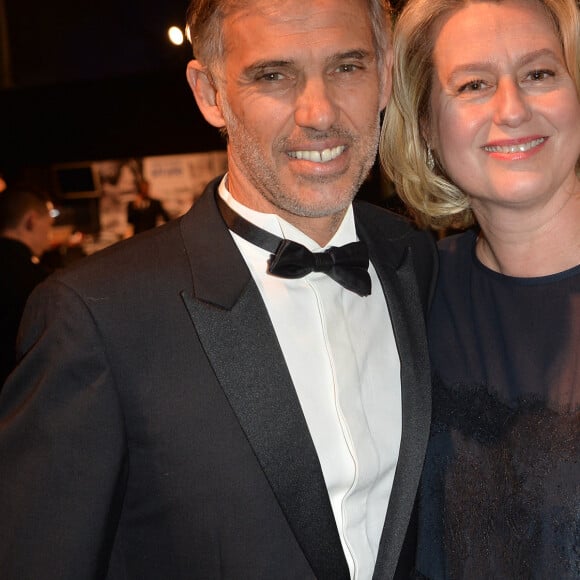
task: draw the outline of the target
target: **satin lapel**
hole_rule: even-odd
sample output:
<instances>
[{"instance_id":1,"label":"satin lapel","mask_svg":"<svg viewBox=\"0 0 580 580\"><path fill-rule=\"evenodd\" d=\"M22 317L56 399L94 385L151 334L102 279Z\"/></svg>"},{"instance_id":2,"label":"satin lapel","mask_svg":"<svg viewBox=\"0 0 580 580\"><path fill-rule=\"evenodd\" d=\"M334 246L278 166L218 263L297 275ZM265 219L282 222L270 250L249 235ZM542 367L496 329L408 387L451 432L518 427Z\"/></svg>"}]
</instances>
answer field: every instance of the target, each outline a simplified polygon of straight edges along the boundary
<instances>
[{"instance_id":1,"label":"satin lapel","mask_svg":"<svg viewBox=\"0 0 580 580\"><path fill-rule=\"evenodd\" d=\"M414 505L428 437L431 411L431 393L428 354L425 332L424 314L414 273L412 250L401 239L385 240L385 235L357 225L361 237L367 242L372 262L381 281L387 301L401 363L402 403L403 424L399 456L373 579L393 579Z\"/></svg>"},{"instance_id":2,"label":"satin lapel","mask_svg":"<svg viewBox=\"0 0 580 580\"><path fill-rule=\"evenodd\" d=\"M183 299L207 356L222 387L291 527L317 578L333 580L348 577L348 569L341 546L317 455L281 350L261 296L219 214L212 194L206 192L188 221L184 219L182 229L191 264L193 289L182 292Z\"/></svg>"}]
</instances>

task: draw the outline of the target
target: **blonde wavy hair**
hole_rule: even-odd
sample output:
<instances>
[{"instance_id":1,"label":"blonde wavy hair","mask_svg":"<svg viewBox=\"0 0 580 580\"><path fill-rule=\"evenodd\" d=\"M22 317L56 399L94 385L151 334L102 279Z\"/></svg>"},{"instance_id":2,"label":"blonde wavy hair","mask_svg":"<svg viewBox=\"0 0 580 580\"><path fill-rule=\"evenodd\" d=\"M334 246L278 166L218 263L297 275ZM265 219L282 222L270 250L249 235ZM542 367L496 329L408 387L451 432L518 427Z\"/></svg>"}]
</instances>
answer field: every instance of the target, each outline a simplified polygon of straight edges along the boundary
<instances>
[{"instance_id":1,"label":"blonde wavy hair","mask_svg":"<svg viewBox=\"0 0 580 580\"><path fill-rule=\"evenodd\" d=\"M500 3L505 0L409 0L396 21L393 42L394 51L393 94L385 114L379 149L382 165L387 175L393 182L399 195L409 207L419 225L440 229L451 227L463 228L472 225L475 221L468 196L449 179L437 162L430 163L427 145L423 136L422 128L430 126L430 98L433 70L432 56L435 39L435 30L439 23L471 2L495 2ZM526 0L542 6L553 23L561 44L568 72L574 81L580 99L580 14L577 0ZM580 176L580 158L576 164L576 174Z\"/></svg>"}]
</instances>

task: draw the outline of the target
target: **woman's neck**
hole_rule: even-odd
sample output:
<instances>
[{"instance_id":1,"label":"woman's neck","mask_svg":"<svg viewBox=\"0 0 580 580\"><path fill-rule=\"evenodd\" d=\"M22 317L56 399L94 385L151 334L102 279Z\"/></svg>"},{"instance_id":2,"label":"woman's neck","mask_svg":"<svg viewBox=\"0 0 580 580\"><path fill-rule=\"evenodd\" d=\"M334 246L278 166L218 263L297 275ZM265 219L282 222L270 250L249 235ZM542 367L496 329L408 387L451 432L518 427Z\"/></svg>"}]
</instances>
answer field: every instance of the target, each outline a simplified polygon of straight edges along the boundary
<instances>
[{"instance_id":1,"label":"woman's neck","mask_svg":"<svg viewBox=\"0 0 580 580\"><path fill-rule=\"evenodd\" d=\"M488 268L506 275L517 277L541 277L564 271L580 264L580 190L569 196L556 207L545 207L540 210L519 211L503 208L493 208L493 211L485 211L486 208L473 206L481 229L476 246L476 256Z\"/></svg>"}]
</instances>

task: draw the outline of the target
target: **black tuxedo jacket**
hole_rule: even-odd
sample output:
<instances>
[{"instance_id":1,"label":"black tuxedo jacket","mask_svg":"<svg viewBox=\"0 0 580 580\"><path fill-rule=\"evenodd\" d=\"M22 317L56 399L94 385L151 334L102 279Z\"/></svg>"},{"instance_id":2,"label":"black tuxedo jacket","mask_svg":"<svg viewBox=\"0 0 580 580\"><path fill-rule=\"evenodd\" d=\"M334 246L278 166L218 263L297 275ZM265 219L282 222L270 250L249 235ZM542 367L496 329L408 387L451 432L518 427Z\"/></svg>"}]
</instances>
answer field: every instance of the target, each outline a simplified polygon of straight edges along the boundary
<instances>
[{"instance_id":1,"label":"black tuxedo jacket","mask_svg":"<svg viewBox=\"0 0 580 580\"><path fill-rule=\"evenodd\" d=\"M0 399L0 570L2 580L79 580L102 578L113 580L252 579L347 579L348 570L334 521L319 461L264 303L215 205L215 181L185 217L97 254L52 277L34 291L23 322L22 361L8 381ZM403 432L399 458L374 577L387 580L411 563L401 556L413 508L428 432L430 412L430 389L424 317L431 290L435 256L430 236L412 231L401 219L369 205L355 204L358 235L367 242L389 306L402 365Z\"/></svg>"}]
</instances>

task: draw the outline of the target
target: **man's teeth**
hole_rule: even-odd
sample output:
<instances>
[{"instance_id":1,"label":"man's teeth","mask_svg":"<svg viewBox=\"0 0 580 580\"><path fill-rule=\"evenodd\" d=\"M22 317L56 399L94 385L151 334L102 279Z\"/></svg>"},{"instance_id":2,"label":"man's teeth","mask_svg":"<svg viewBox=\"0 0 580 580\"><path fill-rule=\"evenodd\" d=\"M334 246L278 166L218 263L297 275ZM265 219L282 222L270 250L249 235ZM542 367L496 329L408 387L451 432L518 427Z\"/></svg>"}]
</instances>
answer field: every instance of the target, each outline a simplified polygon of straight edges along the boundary
<instances>
[{"instance_id":1,"label":"man's teeth","mask_svg":"<svg viewBox=\"0 0 580 580\"><path fill-rule=\"evenodd\" d=\"M528 142L515 145L505 146L487 146L483 149L488 152L493 152L509 154L525 152L543 143L547 139L543 138L539 138Z\"/></svg>"},{"instance_id":2,"label":"man's teeth","mask_svg":"<svg viewBox=\"0 0 580 580\"><path fill-rule=\"evenodd\" d=\"M337 147L326 149L319 151L314 150L312 151L293 151L289 153L289 156L300 160L305 160L318 163L325 163L335 159L345 150L346 146L337 146Z\"/></svg>"}]
</instances>

